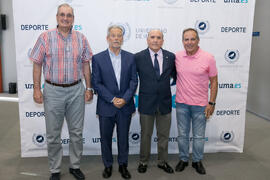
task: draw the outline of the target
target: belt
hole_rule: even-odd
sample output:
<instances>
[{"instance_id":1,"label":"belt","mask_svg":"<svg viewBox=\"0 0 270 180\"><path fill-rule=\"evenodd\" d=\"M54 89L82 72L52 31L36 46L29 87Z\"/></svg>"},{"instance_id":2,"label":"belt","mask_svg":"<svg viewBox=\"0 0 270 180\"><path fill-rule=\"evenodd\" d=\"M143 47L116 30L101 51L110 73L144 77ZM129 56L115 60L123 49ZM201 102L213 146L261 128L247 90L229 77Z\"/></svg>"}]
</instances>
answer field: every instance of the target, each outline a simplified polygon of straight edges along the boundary
<instances>
[{"instance_id":1,"label":"belt","mask_svg":"<svg viewBox=\"0 0 270 180\"><path fill-rule=\"evenodd\" d=\"M75 85L79 83L80 81L81 83L81 79L79 80L74 82L70 84L62 84L52 83L51 81L47 80L46 81L45 79L46 83L50 84L54 86L65 87L70 87Z\"/></svg>"}]
</instances>

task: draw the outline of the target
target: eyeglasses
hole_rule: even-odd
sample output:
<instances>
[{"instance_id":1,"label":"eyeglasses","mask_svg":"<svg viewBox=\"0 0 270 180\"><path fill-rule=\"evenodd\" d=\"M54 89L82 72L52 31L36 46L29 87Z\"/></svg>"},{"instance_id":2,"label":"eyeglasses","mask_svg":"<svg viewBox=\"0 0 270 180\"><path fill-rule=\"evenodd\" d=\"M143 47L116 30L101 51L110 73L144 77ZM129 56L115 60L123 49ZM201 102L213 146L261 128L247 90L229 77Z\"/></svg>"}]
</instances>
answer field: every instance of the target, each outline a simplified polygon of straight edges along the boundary
<instances>
[{"instance_id":1,"label":"eyeglasses","mask_svg":"<svg viewBox=\"0 0 270 180\"><path fill-rule=\"evenodd\" d=\"M68 18L72 18L74 16L72 14L68 13L69 14L61 13L57 15L60 16L62 18L67 17Z\"/></svg>"}]
</instances>

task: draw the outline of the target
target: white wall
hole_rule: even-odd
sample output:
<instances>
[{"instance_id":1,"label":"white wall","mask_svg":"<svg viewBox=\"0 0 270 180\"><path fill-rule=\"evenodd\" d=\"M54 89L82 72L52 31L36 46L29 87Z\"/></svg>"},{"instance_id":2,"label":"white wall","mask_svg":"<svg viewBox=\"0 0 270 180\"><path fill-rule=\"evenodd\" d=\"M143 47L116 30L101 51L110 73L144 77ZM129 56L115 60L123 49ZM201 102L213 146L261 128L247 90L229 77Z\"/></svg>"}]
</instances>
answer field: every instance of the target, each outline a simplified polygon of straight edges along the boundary
<instances>
[{"instance_id":1,"label":"white wall","mask_svg":"<svg viewBox=\"0 0 270 180\"><path fill-rule=\"evenodd\" d=\"M257 0L256 2L254 24L253 31L260 31L260 37L253 37L252 44L251 60L250 64L249 83L248 93L247 108L248 110L257 114L265 118L270 120L270 33L269 35L270 29L270 22L269 24L270 17L270 13L269 9L270 5L270 1L261 0Z\"/></svg>"},{"instance_id":2,"label":"white wall","mask_svg":"<svg viewBox=\"0 0 270 180\"><path fill-rule=\"evenodd\" d=\"M7 19L7 30L0 30L0 43L2 59L2 70L3 90L4 92L8 92L8 83L11 82L17 82L16 60L15 52L15 48L14 29L13 16L12 1L10 0L0 0L0 14L6 14Z\"/></svg>"}]
</instances>

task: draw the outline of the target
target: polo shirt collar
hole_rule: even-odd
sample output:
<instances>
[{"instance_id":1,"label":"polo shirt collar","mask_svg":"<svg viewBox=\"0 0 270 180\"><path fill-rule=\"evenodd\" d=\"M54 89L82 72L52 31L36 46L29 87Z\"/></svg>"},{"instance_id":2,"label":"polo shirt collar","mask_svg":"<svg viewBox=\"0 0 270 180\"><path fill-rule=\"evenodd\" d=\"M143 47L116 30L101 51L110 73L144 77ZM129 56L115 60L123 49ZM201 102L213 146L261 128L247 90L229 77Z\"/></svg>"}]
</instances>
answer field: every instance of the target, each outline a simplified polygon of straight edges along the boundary
<instances>
[{"instance_id":1,"label":"polo shirt collar","mask_svg":"<svg viewBox=\"0 0 270 180\"><path fill-rule=\"evenodd\" d=\"M184 53L183 57L197 58L198 58L199 55L201 51L200 46L197 51L194 55L189 56L189 54L188 56L185 50Z\"/></svg>"}]
</instances>

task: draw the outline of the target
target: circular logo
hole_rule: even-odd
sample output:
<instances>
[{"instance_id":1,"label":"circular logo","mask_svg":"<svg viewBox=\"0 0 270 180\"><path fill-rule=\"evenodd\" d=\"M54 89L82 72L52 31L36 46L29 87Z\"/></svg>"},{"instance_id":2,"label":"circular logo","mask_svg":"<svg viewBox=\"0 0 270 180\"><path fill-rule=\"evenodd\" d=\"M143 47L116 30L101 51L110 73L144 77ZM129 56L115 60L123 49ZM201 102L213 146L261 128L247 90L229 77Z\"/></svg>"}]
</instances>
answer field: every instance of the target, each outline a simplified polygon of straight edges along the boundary
<instances>
[{"instance_id":1,"label":"circular logo","mask_svg":"<svg viewBox=\"0 0 270 180\"><path fill-rule=\"evenodd\" d=\"M140 133L136 132L129 132L129 142L131 142L133 144L138 144L140 141Z\"/></svg>"},{"instance_id":2,"label":"circular logo","mask_svg":"<svg viewBox=\"0 0 270 180\"><path fill-rule=\"evenodd\" d=\"M233 131L222 131L221 136L220 137L221 141L228 143L228 142L232 142L234 138L234 134Z\"/></svg>"},{"instance_id":3,"label":"circular logo","mask_svg":"<svg viewBox=\"0 0 270 180\"><path fill-rule=\"evenodd\" d=\"M200 34L205 34L207 31L208 33L208 31L210 27L209 22L207 21L202 20L198 20L197 22L196 20L195 28L198 32Z\"/></svg>"},{"instance_id":4,"label":"circular logo","mask_svg":"<svg viewBox=\"0 0 270 180\"><path fill-rule=\"evenodd\" d=\"M226 51L224 57L225 55L225 60L230 63L235 63L239 58L239 51L237 50L228 50Z\"/></svg>"},{"instance_id":5,"label":"circular logo","mask_svg":"<svg viewBox=\"0 0 270 180\"><path fill-rule=\"evenodd\" d=\"M66 3L72 3L73 0L65 0Z\"/></svg>"},{"instance_id":6,"label":"circular logo","mask_svg":"<svg viewBox=\"0 0 270 180\"><path fill-rule=\"evenodd\" d=\"M163 0L168 4L173 4L179 0Z\"/></svg>"},{"instance_id":7,"label":"circular logo","mask_svg":"<svg viewBox=\"0 0 270 180\"><path fill-rule=\"evenodd\" d=\"M39 147L41 147L45 145L46 144L45 135L46 134L33 134L32 139L33 143Z\"/></svg>"},{"instance_id":8,"label":"circular logo","mask_svg":"<svg viewBox=\"0 0 270 180\"><path fill-rule=\"evenodd\" d=\"M109 27L110 26L114 25L119 26L120 26L123 31L123 40L125 41L129 40L129 39L131 35L131 31L130 27L128 23L110 23Z\"/></svg>"}]
</instances>

